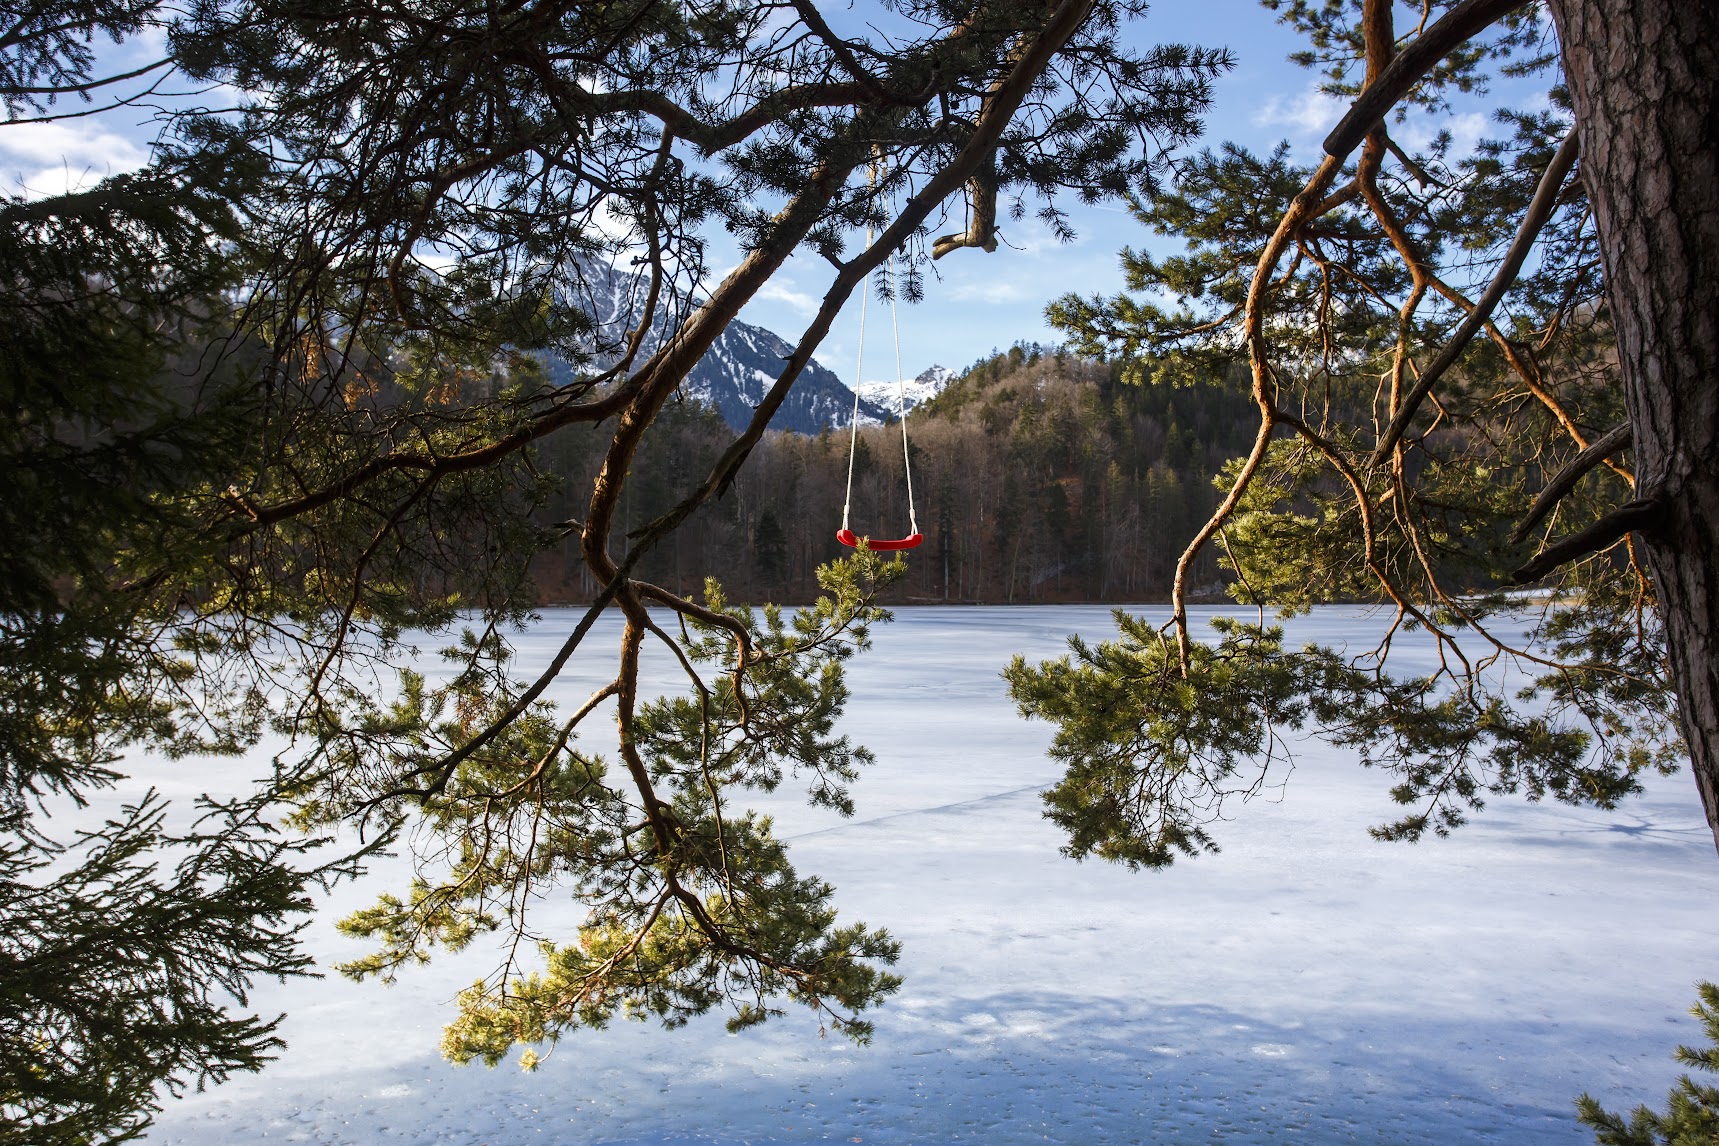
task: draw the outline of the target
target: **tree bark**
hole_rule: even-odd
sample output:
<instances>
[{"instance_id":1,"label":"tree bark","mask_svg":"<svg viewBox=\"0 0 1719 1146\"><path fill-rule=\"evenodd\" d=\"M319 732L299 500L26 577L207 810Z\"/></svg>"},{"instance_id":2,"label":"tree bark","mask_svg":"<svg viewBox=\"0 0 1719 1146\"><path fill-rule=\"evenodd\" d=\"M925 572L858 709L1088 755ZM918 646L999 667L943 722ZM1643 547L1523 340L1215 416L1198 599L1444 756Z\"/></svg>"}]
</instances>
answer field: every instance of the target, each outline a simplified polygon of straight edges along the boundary
<instances>
[{"instance_id":1,"label":"tree bark","mask_svg":"<svg viewBox=\"0 0 1719 1146\"><path fill-rule=\"evenodd\" d=\"M1681 702L1681 721L1706 816L1719 845L1719 661L1714 641L1719 622L1719 125L1714 97L1719 86L1719 5L1707 0L1548 0L1560 37L1580 137L1582 174L1591 197L1616 331L1628 416L1633 428L1637 499L1659 501L1664 511L1640 535L1665 622L1670 670Z\"/></svg>"}]
</instances>

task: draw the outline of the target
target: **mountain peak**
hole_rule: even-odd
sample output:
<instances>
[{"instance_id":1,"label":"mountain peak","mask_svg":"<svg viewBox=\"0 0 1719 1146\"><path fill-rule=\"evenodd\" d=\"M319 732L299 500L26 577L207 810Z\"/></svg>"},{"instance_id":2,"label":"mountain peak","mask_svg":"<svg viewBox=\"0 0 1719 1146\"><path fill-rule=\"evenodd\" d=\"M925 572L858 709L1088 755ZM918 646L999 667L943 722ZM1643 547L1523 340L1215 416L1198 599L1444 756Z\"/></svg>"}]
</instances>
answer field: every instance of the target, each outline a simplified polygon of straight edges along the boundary
<instances>
[{"instance_id":1,"label":"mountain peak","mask_svg":"<svg viewBox=\"0 0 1719 1146\"><path fill-rule=\"evenodd\" d=\"M932 365L911 380L904 380L898 389L896 381L875 380L864 382L858 387L861 398L893 417L897 414L900 404L904 399L907 410L912 410L938 394L954 376L954 372L940 365Z\"/></svg>"},{"instance_id":2,"label":"mountain peak","mask_svg":"<svg viewBox=\"0 0 1719 1146\"><path fill-rule=\"evenodd\" d=\"M794 349L782 338L768 329L733 319L684 380L681 391L686 397L714 408L733 429L745 428ZM809 360L770 423L772 429L812 434L847 427L854 417L854 393L831 371L814 359ZM638 276L588 259L583 268L588 276L591 316L599 330L609 333L638 321L633 314ZM859 405L860 424L879 424L895 409L893 382L889 405L877 406L862 393ZM640 363L671 334L667 315L660 312L641 350ZM615 360L598 353L595 364L603 368Z\"/></svg>"}]
</instances>

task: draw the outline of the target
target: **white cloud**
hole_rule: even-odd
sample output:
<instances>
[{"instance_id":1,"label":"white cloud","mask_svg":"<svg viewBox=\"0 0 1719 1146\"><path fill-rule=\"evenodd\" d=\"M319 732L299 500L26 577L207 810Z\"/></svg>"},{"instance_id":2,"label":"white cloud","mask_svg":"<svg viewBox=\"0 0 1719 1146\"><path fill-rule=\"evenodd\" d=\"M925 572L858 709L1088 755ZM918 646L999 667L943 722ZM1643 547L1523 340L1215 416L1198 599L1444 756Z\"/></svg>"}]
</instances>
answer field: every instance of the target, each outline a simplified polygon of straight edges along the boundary
<instances>
[{"instance_id":1,"label":"white cloud","mask_svg":"<svg viewBox=\"0 0 1719 1146\"><path fill-rule=\"evenodd\" d=\"M447 249L429 245L424 245L415 249L413 254L418 264L439 275L447 273L459 264L460 258L457 253Z\"/></svg>"},{"instance_id":2,"label":"white cloud","mask_svg":"<svg viewBox=\"0 0 1719 1146\"><path fill-rule=\"evenodd\" d=\"M819 304L817 300L807 293L796 290L785 284L772 280L767 282L756 294L757 299L781 303L802 314L810 315L816 312Z\"/></svg>"},{"instance_id":3,"label":"white cloud","mask_svg":"<svg viewBox=\"0 0 1719 1146\"><path fill-rule=\"evenodd\" d=\"M1298 137L1324 136L1335 125L1349 106L1347 101L1320 91L1316 84L1310 84L1299 94L1287 97L1280 95L1272 95L1253 113L1252 121L1257 127L1285 128Z\"/></svg>"},{"instance_id":4,"label":"white cloud","mask_svg":"<svg viewBox=\"0 0 1719 1146\"><path fill-rule=\"evenodd\" d=\"M1480 111L1433 117L1411 115L1405 122L1392 128L1392 136L1406 149L1412 152L1425 149L1440 131L1448 131L1452 138L1449 154L1452 160L1472 153L1479 139L1490 130L1497 136L1498 129L1490 117Z\"/></svg>"},{"instance_id":5,"label":"white cloud","mask_svg":"<svg viewBox=\"0 0 1719 1146\"><path fill-rule=\"evenodd\" d=\"M814 359L843 378L844 383L852 385L852 381L849 373L855 362L853 343L846 337L831 336L823 340L814 352Z\"/></svg>"},{"instance_id":6,"label":"white cloud","mask_svg":"<svg viewBox=\"0 0 1719 1146\"><path fill-rule=\"evenodd\" d=\"M137 66L168 56L168 29L164 24L154 23L145 26L136 32L129 34L117 52L123 52L127 61Z\"/></svg>"},{"instance_id":7,"label":"white cloud","mask_svg":"<svg viewBox=\"0 0 1719 1146\"><path fill-rule=\"evenodd\" d=\"M87 188L103 178L140 167L148 161L147 147L94 123L74 120L45 123L27 123L0 127L0 177L28 197L47 196Z\"/></svg>"}]
</instances>

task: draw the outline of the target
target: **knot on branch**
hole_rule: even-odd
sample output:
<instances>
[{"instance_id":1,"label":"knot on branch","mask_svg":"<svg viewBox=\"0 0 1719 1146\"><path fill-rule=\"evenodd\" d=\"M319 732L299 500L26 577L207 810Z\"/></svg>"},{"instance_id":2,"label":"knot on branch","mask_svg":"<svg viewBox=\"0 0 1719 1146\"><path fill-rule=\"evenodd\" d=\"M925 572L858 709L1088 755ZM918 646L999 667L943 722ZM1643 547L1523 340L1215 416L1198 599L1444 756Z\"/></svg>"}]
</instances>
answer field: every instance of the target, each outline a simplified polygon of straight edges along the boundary
<instances>
[{"instance_id":1,"label":"knot on branch","mask_svg":"<svg viewBox=\"0 0 1719 1146\"><path fill-rule=\"evenodd\" d=\"M939 259L955 250L968 247L977 247L990 254L997 249L996 224L997 173L995 166L995 149L991 153L967 182L967 196L971 212L969 224L965 233L944 235L934 240L932 250L933 259Z\"/></svg>"}]
</instances>

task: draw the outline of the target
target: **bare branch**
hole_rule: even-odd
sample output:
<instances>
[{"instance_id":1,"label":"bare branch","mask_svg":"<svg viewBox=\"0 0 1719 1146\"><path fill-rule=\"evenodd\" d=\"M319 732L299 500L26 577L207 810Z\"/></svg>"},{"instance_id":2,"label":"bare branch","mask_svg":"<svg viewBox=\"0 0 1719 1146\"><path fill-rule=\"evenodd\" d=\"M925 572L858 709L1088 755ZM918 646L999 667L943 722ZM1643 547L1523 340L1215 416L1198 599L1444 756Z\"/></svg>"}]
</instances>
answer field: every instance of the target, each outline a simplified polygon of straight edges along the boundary
<instances>
[{"instance_id":1,"label":"bare branch","mask_svg":"<svg viewBox=\"0 0 1719 1146\"><path fill-rule=\"evenodd\" d=\"M1381 464L1399 441L1427 394L1467 347L1473 336L1483 328L1506 291L1513 285L1530 250L1552 214L1566 179L1576 160L1579 149L1576 132L1572 129L1544 173L1534 197L1503 263L1488 288L1453 334L1436 360L1425 370L1399 406L1372 456L1371 465Z\"/></svg>"},{"instance_id":2,"label":"bare branch","mask_svg":"<svg viewBox=\"0 0 1719 1146\"><path fill-rule=\"evenodd\" d=\"M1577 533L1546 549L1512 574L1512 584L1529 584L1540 580L1556 569L1578 559L1606 548L1632 532L1652 529L1661 519L1665 509L1663 500L1656 497L1627 503Z\"/></svg>"},{"instance_id":3,"label":"bare branch","mask_svg":"<svg viewBox=\"0 0 1719 1146\"><path fill-rule=\"evenodd\" d=\"M1526 535L1585 474L1597 466L1603 464L1609 456L1631 443L1634 428L1626 420L1603 435L1582 451L1551 479L1538 495L1527 513L1512 531L1508 539L1513 543L1518 543L1525 539Z\"/></svg>"},{"instance_id":4,"label":"bare branch","mask_svg":"<svg viewBox=\"0 0 1719 1146\"><path fill-rule=\"evenodd\" d=\"M1463 0L1405 47L1361 94L1323 144L1326 154L1341 158L1351 153L1401 98L1451 51L1512 11L1525 6L1528 0Z\"/></svg>"}]
</instances>

